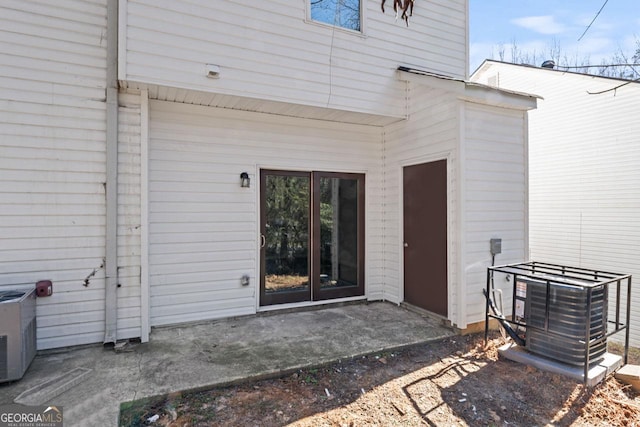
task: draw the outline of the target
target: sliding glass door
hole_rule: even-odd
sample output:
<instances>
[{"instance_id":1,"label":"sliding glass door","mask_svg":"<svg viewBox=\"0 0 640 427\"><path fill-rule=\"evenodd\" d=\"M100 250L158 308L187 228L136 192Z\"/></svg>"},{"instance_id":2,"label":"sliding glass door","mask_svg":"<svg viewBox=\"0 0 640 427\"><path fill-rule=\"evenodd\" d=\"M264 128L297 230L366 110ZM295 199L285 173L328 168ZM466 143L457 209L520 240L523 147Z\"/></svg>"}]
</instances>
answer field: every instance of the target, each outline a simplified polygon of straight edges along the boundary
<instances>
[{"instance_id":1,"label":"sliding glass door","mask_svg":"<svg viewBox=\"0 0 640 427\"><path fill-rule=\"evenodd\" d=\"M314 255L314 299L319 300L360 295L364 294L363 280L364 270L364 175L325 173L314 173L314 236L316 245Z\"/></svg>"},{"instance_id":2,"label":"sliding glass door","mask_svg":"<svg viewBox=\"0 0 640 427\"><path fill-rule=\"evenodd\" d=\"M364 175L322 172L302 172L263 170L261 174L261 281L260 304L265 305L319 300L364 295Z\"/></svg>"},{"instance_id":3,"label":"sliding glass door","mask_svg":"<svg viewBox=\"0 0 640 427\"><path fill-rule=\"evenodd\" d=\"M310 274L311 270L310 251L311 225L310 221L311 195L311 175L307 173L276 171L261 171L261 263L262 267L261 290L261 305L306 301L311 300L311 285Z\"/></svg>"}]
</instances>

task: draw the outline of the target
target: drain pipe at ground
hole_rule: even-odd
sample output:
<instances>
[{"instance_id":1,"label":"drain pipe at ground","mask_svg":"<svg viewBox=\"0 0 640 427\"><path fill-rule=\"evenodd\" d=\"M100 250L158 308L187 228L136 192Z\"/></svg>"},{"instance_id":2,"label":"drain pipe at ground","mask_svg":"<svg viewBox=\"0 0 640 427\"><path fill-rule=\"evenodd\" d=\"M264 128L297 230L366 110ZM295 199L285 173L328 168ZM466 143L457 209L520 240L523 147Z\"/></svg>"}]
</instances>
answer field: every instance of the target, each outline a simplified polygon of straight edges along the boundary
<instances>
[{"instance_id":1,"label":"drain pipe at ground","mask_svg":"<svg viewBox=\"0 0 640 427\"><path fill-rule=\"evenodd\" d=\"M118 199L117 195L118 161L118 77L117 73L118 61L118 0L107 0L107 28L106 109L106 240L105 271L106 275L105 292L105 329L104 344L116 343L117 327L117 298L118 278L117 255L117 210Z\"/></svg>"}]
</instances>

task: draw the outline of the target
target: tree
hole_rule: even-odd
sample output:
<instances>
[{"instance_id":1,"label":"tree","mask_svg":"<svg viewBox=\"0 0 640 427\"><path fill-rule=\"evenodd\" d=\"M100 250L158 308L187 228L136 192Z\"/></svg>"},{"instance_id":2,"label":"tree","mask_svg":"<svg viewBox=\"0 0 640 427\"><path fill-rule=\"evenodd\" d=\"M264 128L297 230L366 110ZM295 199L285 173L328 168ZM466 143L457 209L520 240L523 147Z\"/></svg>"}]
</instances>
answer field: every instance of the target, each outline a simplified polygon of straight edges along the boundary
<instances>
[{"instance_id":1,"label":"tree","mask_svg":"<svg viewBox=\"0 0 640 427\"><path fill-rule=\"evenodd\" d=\"M588 56L580 58L576 55L570 56L562 49L557 39L553 39L546 51L540 52L535 50L531 51L525 51L521 49L516 40L512 40L511 44L507 47L503 44L498 45L497 53L499 60L520 64L526 64L539 67L545 60L554 60L557 69L606 77L610 77L634 80L640 78L640 39L636 39L635 51L631 54L624 51L620 48L608 58L603 60L598 64L593 64Z\"/></svg>"},{"instance_id":2,"label":"tree","mask_svg":"<svg viewBox=\"0 0 640 427\"><path fill-rule=\"evenodd\" d=\"M266 220L265 234L267 271L271 274L300 275L304 276L308 274L307 267L309 220L309 179L304 177L269 175L266 181L266 209L265 216Z\"/></svg>"},{"instance_id":3,"label":"tree","mask_svg":"<svg viewBox=\"0 0 640 427\"><path fill-rule=\"evenodd\" d=\"M358 31L360 28L360 0L313 0L311 3L311 15L312 19L334 25Z\"/></svg>"}]
</instances>

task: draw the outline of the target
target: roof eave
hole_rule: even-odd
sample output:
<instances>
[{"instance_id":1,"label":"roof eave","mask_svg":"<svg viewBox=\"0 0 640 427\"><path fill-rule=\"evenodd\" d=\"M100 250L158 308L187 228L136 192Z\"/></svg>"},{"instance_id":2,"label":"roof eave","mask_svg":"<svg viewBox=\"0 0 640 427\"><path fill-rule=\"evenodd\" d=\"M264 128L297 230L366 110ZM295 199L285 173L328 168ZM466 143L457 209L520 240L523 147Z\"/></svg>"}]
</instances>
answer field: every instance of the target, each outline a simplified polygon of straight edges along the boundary
<instances>
[{"instance_id":1,"label":"roof eave","mask_svg":"<svg viewBox=\"0 0 640 427\"><path fill-rule=\"evenodd\" d=\"M528 110L535 109L537 105L537 99L542 99L540 96L531 94L507 90L464 80L441 75L413 68L400 66L402 67L398 67L399 78L403 80L413 82L430 87L449 91L457 95L459 99L469 102L519 110Z\"/></svg>"}]
</instances>

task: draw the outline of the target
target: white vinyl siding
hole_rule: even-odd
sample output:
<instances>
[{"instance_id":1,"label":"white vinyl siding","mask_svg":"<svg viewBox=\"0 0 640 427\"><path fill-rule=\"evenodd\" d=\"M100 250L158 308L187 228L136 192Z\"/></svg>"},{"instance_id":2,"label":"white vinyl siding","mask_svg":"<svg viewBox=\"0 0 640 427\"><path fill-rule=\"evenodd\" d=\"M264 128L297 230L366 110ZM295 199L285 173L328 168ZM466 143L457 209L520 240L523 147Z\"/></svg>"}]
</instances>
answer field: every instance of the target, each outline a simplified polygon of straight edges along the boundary
<instances>
[{"instance_id":1,"label":"white vinyl siding","mask_svg":"<svg viewBox=\"0 0 640 427\"><path fill-rule=\"evenodd\" d=\"M466 312L478 301L477 262L486 264L489 229L503 237L505 256L515 257L523 250L516 215L521 206L523 181L495 182L514 179L518 146L522 141L522 115L497 108L473 106L461 100L463 83L433 79L435 89L403 78L397 66L406 65L457 78L466 76L466 0L417 2L410 27L381 12L379 0L363 0L363 34L309 22L305 3L280 0L245 3L226 0L120 0L120 80L118 138L118 241L117 340L146 336L147 319L154 326L256 313L258 307L259 271L259 170L263 169L365 173L365 291L367 299L402 302L402 166L447 158L448 163L449 319L459 325L467 325ZM54 295L37 299L38 349L102 342L105 332L106 30L106 0L61 0L54 3L37 0L5 0L0 9L0 289L51 279ZM482 183L500 188L486 200L476 200ZM220 79L205 78L205 63L220 65ZM249 172L251 188L240 188L239 173ZM243 288L239 280L247 274L251 285ZM226 107L190 105L200 103ZM490 154L503 157L499 163Z\"/></svg>"},{"instance_id":2,"label":"white vinyl siding","mask_svg":"<svg viewBox=\"0 0 640 427\"><path fill-rule=\"evenodd\" d=\"M402 238L403 240L401 194L403 190L402 171L403 166L448 158L447 182L448 204L447 212L448 230L448 281L449 319L457 319L456 297L459 291L457 253L458 232L456 211L458 170L457 165L458 130L459 126L458 109L459 102L452 93L415 84L411 85L412 100L409 121L385 128L385 278L384 299L397 303L402 302L403 284Z\"/></svg>"},{"instance_id":3,"label":"white vinyl siding","mask_svg":"<svg viewBox=\"0 0 640 427\"><path fill-rule=\"evenodd\" d=\"M141 117L140 94L120 93L119 98L118 182L118 284L119 282L117 305L117 339L121 339L141 337L141 290L140 286L141 264L141 206L140 194L141 190L140 123Z\"/></svg>"},{"instance_id":4,"label":"white vinyl siding","mask_svg":"<svg viewBox=\"0 0 640 427\"><path fill-rule=\"evenodd\" d=\"M150 108L150 249L151 322L152 326L256 313L259 278L258 265L258 214L259 168L356 172L366 173L366 235L365 290L369 298L381 299L382 265L381 187L382 145L380 128L355 125L348 125L155 101ZM251 188L241 188L239 177L245 170L251 177ZM246 274L250 276L250 287L241 287L239 279Z\"/></svg>"},{"instance_id":5,"label":"white vinyl siding","mask_svg":"<svg viewBox=\"0 0 640 427\"><path fill-rule=\"evenodd\" d=\"M16 285L34 285L38 280L49 279L53 281L53 296L37 299L38 348L42 349L103 341L104 333L104 271L101 267L105 253L105 137L106 1L100 0L79 2L71 0L49 1L6 0L0 7L0 211L0 288L10 288ZM86 287L84 279L96 270Z\"/></svg>"},{"instance_id":6,"label":"white vinyl siding","mask_svg":"<svg viewBox=\"0 0 640 427\"><path fill-rule=\"evenodd\" d=\"M131 84L135 82L313 106L399 117L406 114L405 85L397 79L396 70L399 65L409 65L441 74L464 78L466 71L466 0L417 2L409 29L403 22L395 22L394 12L381 13L379 0L363 0L365 36L306 21L307 7L304 1L270 0L248 3L225 0L131 0L120 2L126 9L126 29L120 55L123 59L121 78ZM219 80L205 77L205 64L217 64L221 70Z\"/></svg>"},{"instance_id":7,"label":"white vinyl siding","mask_svg":"<svg viewBox=\"0 0 640 427\"><path fill-rule=\"evenodd\" d=\"M491 258L489 242L491 238L502 238L502 253L496 256L496 264L503 264L527 261L527 173L526 128L524 112L470 103L465 103L465 136L464 153L465 175L463 186L464 190L465 270L467 319L469 323L484 321L485 311L485 300L482 290L486 285L487 267L491 265ZM496 288L504 290L504 308L510 310L512 282L496 282Z\"/></svg>"},{"instance_id":8,"label":"white vinyl siding","mask_svg":"<svg viewBox=\"0 0 640 427\"><path fill-rule=\"evenodd\" d=\"M614 88L624 82L610 79L490 62L490 67L475 77L482 82L493 76L501 88L536 93L544 98L538 102L538 109L530 113L530 247L532 260L632 274L636 284L633 288L630 332L632 345L640 345L640 293L637 283L640 276L640 263L637 255L640 249L640 147L637 140L640 133L640 83L630 83L616 90L597 95L588 94ZM617 340L625 339L623 335L616 335Z\"/></svg>"}]
</instances>

